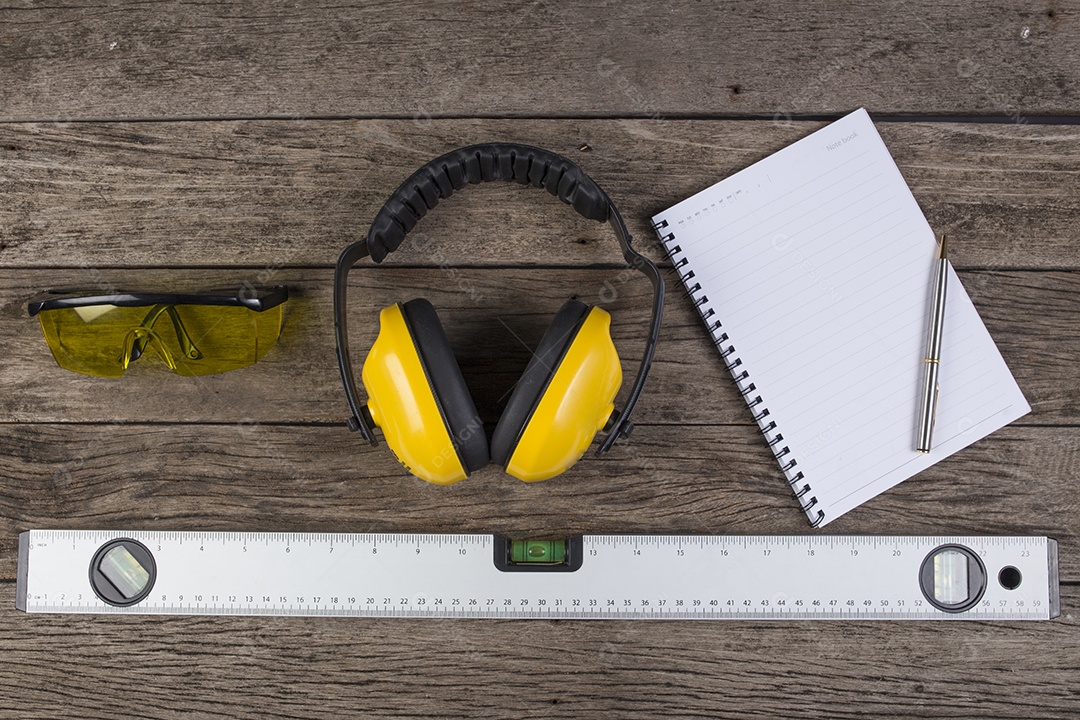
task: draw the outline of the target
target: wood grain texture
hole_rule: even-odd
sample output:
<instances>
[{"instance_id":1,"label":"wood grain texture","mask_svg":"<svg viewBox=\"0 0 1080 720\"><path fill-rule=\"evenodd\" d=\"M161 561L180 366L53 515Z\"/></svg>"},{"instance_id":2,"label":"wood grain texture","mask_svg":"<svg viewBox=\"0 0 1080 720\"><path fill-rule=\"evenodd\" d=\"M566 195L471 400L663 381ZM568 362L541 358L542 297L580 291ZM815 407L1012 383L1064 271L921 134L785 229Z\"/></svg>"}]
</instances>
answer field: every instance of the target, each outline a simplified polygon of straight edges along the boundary
<instances>
[{"instance_id":1,"label":"wood grain texture","mask_svg":"<svg viewBox=\"0 0 1080 720\"><path fill-rule=\"evenodd\" d=\"M5 628L5 661L0 667L0 714L25 718L205 718L439 717L444 718L821 718L956 718L1017 720L1075 717L1080 707L1075 680L1080 668L1080 586L1063 586L1061 620L1042 623L942 623L548 621L401 620L302 618L196 618L28 616L13 612L13 584L0 585L0 622Z\"/></svg>"},{"instance_id":2,"label":"wood grain texture","mask_svg":"<svg viewBox=\"0 0 1080 720\"><path fill-rule=\"evenodd\" d=\"M515 537L590 533L801 534L810 530L759 432L750 426L640 426L631 440L601 459L589 455L561 477L539 484L525 484L490 466L449 487L432 486L408 475L384 446L372 449L343 427L306 427L246 423L216 426L152 425L0 425L0 473L6 480L0 499L0 579L13 580L16 534L24 529L49 527L327 532L496 532ZM1045 534L1059 539L1062 580L1080 582L1080 513L1074 482L1080 471L1080 439L1073 428L1010 427L1002 430L832 522L829 534Z\"/></svg>"},{"instance_id":3,"label":"wood grain texture","mask_svg":"<svg viewBox=\"0 0 1080 720\"><path fill-rule=\"evenodd\" d=\"M316 2L144 3L129 0L44 6L10 1L0 12L1 113L7 119L356 115L427 116L454 115L567 116L778 115L840 112L865 103L874 112L1012 115L1069 113L1080 104L1080 89L1075 82L1080 46L1080 15L1071 4L911 0L900 2L793 3L779 0L707 3L673 0L660 8L648 2L517 0L474 4L440 0L413 7L391 3L329 4Z\"/></svg>"},{"instance_id":4,"label":"wood grain texture","mask_svg":"<svg viewBox=\"0 0 1080 720\"><path fill-rule=\"evenodd\" d=\"M84 1L50 5L9 0L0 12L0 718L760 718L1063 718L1080 716L1080 495L1080 339L1080 134L1075 125L1028 125L1029 116L1080 114L1080 12L1070 3L996 0L802 3L787 0L554 3L550 0L400 3ZM730 533L806 533L809 529L684 294L671 275L665 327L632 442L546 483L527 485L489 468L447 489L406 476L385 447L369 449L347 429L331 334L330 269L343 245L361 236L387 195L422 162L453 147L492 139L537 144L577 160L615 198L644 251L660 258L648 217L822 126L790 117L842 114L861 106L881 115L994 116L1011 122L881 122L878 128L934 229L951 233L960 277L1033 407L1033 413L834 521L829 533L1049 534L1061 541L1062 617L1045 623L706 623L29 616L14 611L16 533L32 527L326 531ZM374 338L376 311L389 302L427 295L439 309L486 422L492 423L552 313L571 295L606 303L627 373L640 355L647 283L626 275L610 233L536 190L502 185L472 189L433 211L387 268L358 268L350 291L354 348L358 357ZM184 379L141 361L119 382L84 377L56 369L25 303L46 288L209 288L246 283L290 285L289 321L279 344L254 367L218 376Z\"/></svg>"},{"instance_id":5,"label":"wood grain texture","mask_svg":"<svg viewBox=\"0 0 1080 720\"><path fill-rule=\"evenodd\" d=\"M4 337L7 368L0 375L0 420L102 422L343 422L346 408L334 352L331 270L318 269L271 270L251 268L226 271L178 270L132 271L0 271L0 336ZM377 335L379 309L395 302L426 296L435 305L484 420L494 423L542 334L563 302L572 295L605 306L613 315L612 333L623 360L625 378L633 378L643 350L652 288L642 275L618 268L543 269L363 268L350 274L350 336L357 368ZM256 365L220 375L188 378L172 375L156 360L138 361L122 379L94 378L59 369L51 358L36 320L26 315L26 300L50 287L191 288L239 287L262 277L292 288L286 325L278 344ZM1080 352L1075 320L1080 312L1080 273L967 271L960 277L1034 410L1020 424L1075 423L1080 414L1080 368L1074 360ZM652 372L634 421L673 424L750 423L750 415L677 278L670 274L665 320Z\"/></svg>"},{"instance_id":6,"label":"wood grain texture","mask_svg":"<svg viewBox=\"0 0 1080 720\"><path fill-rule=\"evenodd\" d=\"M377 210L398 185L428 159L459 146L490 140L526 142L557 151L577 161L611 194L646 252L659 255L648 217L821 127L822 123L773 121L541 120L272 121L0 125L0 267L331 266L344 245L364 235ZM956 267L1078 269L1074 230L1080 220L1080 130L1075 126L881 123L878 128L934 228L953 236ZM622 261L609 228L581 218L542 191L499 183L462 192L430 213L389 263L438 265L527 263L576 265Z\"/></svg>"}]
</instances>

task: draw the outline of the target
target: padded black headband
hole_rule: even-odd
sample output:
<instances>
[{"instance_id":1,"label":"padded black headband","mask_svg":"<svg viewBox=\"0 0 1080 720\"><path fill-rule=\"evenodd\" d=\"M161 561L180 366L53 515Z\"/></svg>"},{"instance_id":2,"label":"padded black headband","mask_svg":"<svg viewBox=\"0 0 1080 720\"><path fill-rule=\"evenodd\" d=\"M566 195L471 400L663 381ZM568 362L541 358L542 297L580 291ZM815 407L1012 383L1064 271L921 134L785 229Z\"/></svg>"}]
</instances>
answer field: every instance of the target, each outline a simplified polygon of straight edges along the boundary
<instances>
[{"instance_id":1,"label":"padded black headband","mask_svg":"<svg viewBox=\"0 0 1080 720\"><path fill-rule=\"evenodd\" d=\"M656 265L632 248L630 235L617 209L603 190L576 164L564 157L536 147L510 143L487 143L454 150L427 163L400 185L376 215L366 238L350 245L340 255L335 269L334 313L337 354L342 380L353 416L347 421L351 430L359 430L372 445L376 444L372 423L357 392L349 353L346 321L347 277L352 265L367 255L378 263L399 247L406 235L429 210L464 186L492 180L514 181L546 189L571 206L585 218L609 223L616 232L626 261L650 278L654 291L650 331L641 365L623 411L617 415L597 453L607 452L618 437L627 437L633 427L629 419L644 385L654 354L662 317L664 282Z\"/></svg>"},{"instance_id":2,"label":"padded black headband","mask_svg":"<svg viewBox=\"0 0 1080 720\"><path fill-rule=\"evenodd\" d=\"M405 236L428 211L466 185L495 180L513 181L546 189L588 219L608 222L611 203L605 192L574 163L563 157L542 149L517 144L491 143L458 149L428 162L400 185L377 214L366 238L367 248L372 259L377 263L399 247Z\"/></svg>"}]
</instances>

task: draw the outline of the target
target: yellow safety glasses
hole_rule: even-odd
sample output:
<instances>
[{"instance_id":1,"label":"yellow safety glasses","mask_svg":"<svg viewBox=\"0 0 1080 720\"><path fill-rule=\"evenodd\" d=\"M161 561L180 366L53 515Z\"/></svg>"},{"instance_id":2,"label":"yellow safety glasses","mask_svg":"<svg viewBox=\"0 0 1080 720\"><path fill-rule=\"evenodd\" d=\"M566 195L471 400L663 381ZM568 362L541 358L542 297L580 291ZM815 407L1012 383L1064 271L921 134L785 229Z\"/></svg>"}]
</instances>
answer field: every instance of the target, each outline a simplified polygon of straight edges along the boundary
<instances>
[{"instance_id":1,"label":"yellow safety glasses","mask_svg":"<svg viewBox=\"0 0 1080 720\"><path fill-rule=\"evenodd\" d=\"M278 339L282 323L283 304L288 297L287 287L279 286L263 290L245 289L241 291L203 294L121 293L110 295L75 294L36 300L28 305L29 315L38 317L47 343L57 363L67 370L99 377L121 377L132 362L151 349L178 375L193 376L220 373L251 365L263 357Z\"/></svg>"}]
</instances>

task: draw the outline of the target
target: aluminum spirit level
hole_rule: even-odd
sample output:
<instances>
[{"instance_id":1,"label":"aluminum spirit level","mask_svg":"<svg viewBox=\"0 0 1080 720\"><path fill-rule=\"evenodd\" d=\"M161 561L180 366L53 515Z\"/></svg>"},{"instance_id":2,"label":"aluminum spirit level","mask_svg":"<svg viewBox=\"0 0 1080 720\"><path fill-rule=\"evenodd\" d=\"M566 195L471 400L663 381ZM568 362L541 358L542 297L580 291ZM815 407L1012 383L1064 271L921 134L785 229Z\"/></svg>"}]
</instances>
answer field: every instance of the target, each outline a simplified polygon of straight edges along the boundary
<instances>
[{"instance_id":1,"label":"aluminum spirit level","mask_svg":"<svg viewBox=\"0 0 1080 720\"><path fill-rule=\"evenodd\" d=\"M1057 541L1045 537L809 536L695 536L591 535L564 540L511 541L492 535L259 533L33 530L20 535L16 607L27 612L392 617L590 619L729 619L1046 620L1059 615Z\"/></svg>"}]
</instances>

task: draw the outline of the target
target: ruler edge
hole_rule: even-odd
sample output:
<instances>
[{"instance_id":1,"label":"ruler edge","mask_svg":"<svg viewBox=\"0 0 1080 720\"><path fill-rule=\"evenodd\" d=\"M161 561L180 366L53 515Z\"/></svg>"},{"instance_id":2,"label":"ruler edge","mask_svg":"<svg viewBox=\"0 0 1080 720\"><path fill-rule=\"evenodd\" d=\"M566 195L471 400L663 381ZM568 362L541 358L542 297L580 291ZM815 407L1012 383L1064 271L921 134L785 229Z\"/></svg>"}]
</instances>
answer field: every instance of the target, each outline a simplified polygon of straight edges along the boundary
<instances>
[{"instance_id":1,"label":"ruler edge","mask_svg":"<svg viewBox=\"0 0 1080 720\"><path fill-rule=\"evenodd\" d=\"M1024 536L1020 535L982 536L973 535L967 537L1017 537L1043 538L1046 542L1047 554L1049 608L1047 620L1052 620L1060 616L1060 584L1057 539L1047 535ZM19 534L16 580L16 610L29 614L27 603L30 537L34 530L26 530ZM797 537L941 537L932 535L841 535L824 534L820 535L797 535ZM99 531L122 536L126 534L169 531L139 530L107 530ZM431 533L437 535L496 537L495 533ZM601 537L640 536L639 534L582 534L582 538ZM405 534L425 535L429 533L344 533L351 534L390 535ZM793 537L784 535L744 535L741 537ZM737 535L693 535L693 537L740 537ZM679 534L659 534L652 537L692 537ZM46 532L65 531L62 529L37 529ZM195 532L228 532L226 531L191 531ZM329 535L334 533L312 533L310 534ZM239 534L258 531L238 531Z\"/></svg>"},{"instance_id":2,"label":"ruler edge","mask_svg":"<svg viewBox=\"0 0 1080 720\"><path fill-rule=\"evenodd\" d=\"M1060 584L1058 558L1058 541L1052 537L1046 536L1047 546L1049 594L1049 608L1048 619L1052 620L1060 616Z\"/></svg>"}]
</instances>

